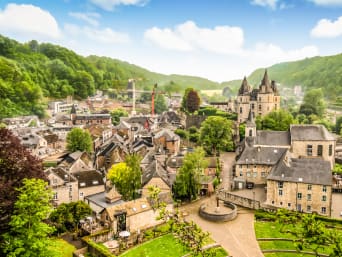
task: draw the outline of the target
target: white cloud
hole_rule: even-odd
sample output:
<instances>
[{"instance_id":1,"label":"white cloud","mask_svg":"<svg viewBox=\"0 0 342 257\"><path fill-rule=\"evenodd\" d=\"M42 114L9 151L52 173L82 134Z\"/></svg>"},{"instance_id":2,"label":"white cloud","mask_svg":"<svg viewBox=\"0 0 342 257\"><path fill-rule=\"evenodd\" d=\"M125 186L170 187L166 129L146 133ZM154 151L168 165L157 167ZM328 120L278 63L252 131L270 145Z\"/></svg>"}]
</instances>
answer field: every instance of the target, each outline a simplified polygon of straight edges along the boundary
<instances>
[{"instance_id":1,"label":"white cloud","mask_svg":"<svg viewBox=\"0 0 342 257\"><path fill-rule=\"evenodd\" d=\"M327 19L321 19L311 31L311 35L312 37L321 38L334 38L342 35L342 16L340 16L336 21L332 21Z\"/></svg>"},{"instance_id":2,"label":"white cloud","mask_svg":"<svg viewBox=\"0 0 342 257\"><path fill-rule=\"evenodd\" d=\"M53 16L47 11L35 6L23 4L19 5L11 3L6 6L4 10L0 10L0 30L7 33L12 34L20 35L22 37L26 37L26 39L55 39L60 37L61 33L59 28L57 22Z\"/></svg>"},{"instance_id":3,"label":"white cloud","mask_svg":"<svg viewBox=\"0 0 342 257\"><path fill-rule=\"evenodd\" d=\"M268 7L272 9L276 9L277 5L277 1L279 0L253 0L251 3L254 5L258 5L264 7Z\"/></svg>"},{"instance_id":4,"label":"white cloud","mask_svg":"<svg viewBox=\"0 0 342 257\"><path fill-rule=\"evenodd\" d=\"M155 27L152 28L147 30L146 30L144 34L144 38L162 48L168 49L170 50L185 51L189 51L193 50L192 46L187 42L176 34L175 32L170 29L166 28L167 29L162 29Z\"/></svg>"},{"instance_id":5,"label":"white cloud","mask_svg":"<svg viewBox=\"0 0 342 257\"><path fill-rule=\"evenodd\" d=\"M316 5L325 6L342 6L342 0L308 0L311 2L315 3Z\"/></svg>"},{"instance_id":6,"label":"white cloud","mask_svg":"<svg viewBox=\"0 0 342 257\"><path fill-rule=\"evenodd\" d=\"M263 65L270 65L279 62L289 61L293 61L303 59L309 57L317 56L320 53L317 47L312 45L301 47L303 48L289 50L285 50L278 46L273 44L268 43L258 43L253 51L247 51L251 57L259 60L265 64Z\"/></svg>"},{"instance_id":7,"label":"white cloud","mask_svg":"<svg viewBox=\"0 0 342 257\"><path fill-rule=\"evenodd\" d=\"M93 4L98 6L103 9L109 11L113 10L115 6L122 5L136 5L141 6L145 5L148 1L149 0L90 0Z\"/></svg>"},{"instance_id":8,"label":"white cloud","mask_svg":"<svg viewBox=\"0 0 342 257\"><path fill-rule=\"evenodd\" d=\"M81 40L85 37L90 40L93 41L100 43L109 44L126 43L130 42L130 38L128 34L120 32L115 31L110 28L98 29L93 28L88 26L80 27L76 25L71 24L67 24L64 26L64 30L67 35L73 38L78 38Z\"/></svg>"},{"instance_id":9,"label":"white cloud","mask_svg":"<svg viewBox=\"0 0 342 257\"><path fill-rule=\"evenodd\" d=\"M100 14L92 12L88 13L72 12L70 12L69 15L70 16L80 20L82 20L93 26L98 26L99 24L98 20L97 20L100 16Z\"/></svg>"},{"instance_id":10,"label":"white cloud","mask_svg":"<svg viewBox=\"0 0 342 257\"><path fill-rule=\"evenodd\" d=\"M192 21L188 21L175 27L175 29L166 28L162 29L154 27L145 31L144 36L145 39L157 45L162 48L181 51L189 51L197 49L207 50L206 51L226 54L239 52L243 44L243 33L242 29L238 27L220 26L214 27L213 29L207 28L200 28Z\"/></svg>"}]
</instances>

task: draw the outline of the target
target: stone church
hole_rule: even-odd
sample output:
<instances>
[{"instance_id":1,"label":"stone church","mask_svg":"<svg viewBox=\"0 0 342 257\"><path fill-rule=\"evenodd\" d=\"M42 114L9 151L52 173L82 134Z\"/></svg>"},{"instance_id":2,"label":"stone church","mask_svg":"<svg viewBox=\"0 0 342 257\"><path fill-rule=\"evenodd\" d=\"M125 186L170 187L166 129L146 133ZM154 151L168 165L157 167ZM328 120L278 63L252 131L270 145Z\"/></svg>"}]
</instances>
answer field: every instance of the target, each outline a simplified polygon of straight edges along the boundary
<instances>
[{"instance_id":1,"label":"stone church","mask_svg":"<svg viewBox=\"0 0 342 257\"><path fill-rule=\"evenodd\" d=\"M266 70L263 78L258 88L254 89L250 86L245 76L240 87L236 101L236 111L238 114L238 122L242 123L243 122L247 121L250 110L254 117L259 116L264 116L270 112L274 110L279 110L280 106L280 96L277 89L275 81L270 81Z\"/></svg>"}]
</instances>

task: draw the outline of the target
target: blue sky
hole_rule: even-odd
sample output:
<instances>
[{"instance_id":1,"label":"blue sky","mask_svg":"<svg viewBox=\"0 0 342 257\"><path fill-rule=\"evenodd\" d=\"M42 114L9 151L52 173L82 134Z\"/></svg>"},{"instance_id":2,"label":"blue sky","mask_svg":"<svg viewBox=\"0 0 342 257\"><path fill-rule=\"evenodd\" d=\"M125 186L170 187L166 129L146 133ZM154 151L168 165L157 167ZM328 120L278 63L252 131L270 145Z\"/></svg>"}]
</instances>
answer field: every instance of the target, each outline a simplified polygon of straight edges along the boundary
<instances>
[{"instance_id":1,"label":"blue sky","mask_svg":"<svg viewBox=\"0 0 342 257\"><path fill-rule=\"evenodd\" d=\"M36 39L41 42L51 42L70 48L83 56L93 54L121 59L157 72L168 74L184 74L204 77L217 81L225 81L233 79L240 79L245 75L249 75L255 68L266 67L279 62L297 60L318 55L322 56L342 53L342 0L138 0L26 0L14 1L0 0L0 33L22 42Z\"/></svg>"}]
</instances>

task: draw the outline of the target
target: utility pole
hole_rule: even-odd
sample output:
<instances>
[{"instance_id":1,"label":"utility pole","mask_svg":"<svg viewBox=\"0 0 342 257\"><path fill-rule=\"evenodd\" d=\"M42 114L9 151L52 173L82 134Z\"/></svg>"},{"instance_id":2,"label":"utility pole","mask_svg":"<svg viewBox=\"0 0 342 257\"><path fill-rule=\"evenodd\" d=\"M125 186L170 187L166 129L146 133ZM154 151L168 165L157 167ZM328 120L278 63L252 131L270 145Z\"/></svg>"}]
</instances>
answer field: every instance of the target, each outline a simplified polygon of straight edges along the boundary
<instances>
[{"instance_id":1,"label":"utility pole","mask_svg":"<svg viewBox=\"0 0 342 257\"><path fill-rule=\"evenodd\" d=\"M133 116L136 115L136 111L135 107L136 99L135 84L135 79L132 79L132 91L133 89L132 96L133 100L132 109L131 115Z\"/></svg>"}]
</instances>

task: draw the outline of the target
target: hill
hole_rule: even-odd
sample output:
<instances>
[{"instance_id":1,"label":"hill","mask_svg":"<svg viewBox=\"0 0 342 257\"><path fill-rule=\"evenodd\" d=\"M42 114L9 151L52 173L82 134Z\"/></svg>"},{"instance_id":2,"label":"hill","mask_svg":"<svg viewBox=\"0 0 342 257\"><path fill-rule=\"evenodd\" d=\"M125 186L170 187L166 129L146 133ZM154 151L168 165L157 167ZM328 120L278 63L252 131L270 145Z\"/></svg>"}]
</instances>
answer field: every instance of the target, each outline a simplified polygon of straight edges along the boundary
<instances>
[{"instance_id":1,"label":"hill","mask_svg":"<svg viewBox=\"0 0 342 257\"><path fill-rule=\"evenodd\" d=\"M342 54L339 55L320 57L307 58L299 61L279 63L267 68L270 79L274 80L282 85L280 87L292 87L295 85L302 85L305 89L322 88L326 98L332 101L335 101L337 97L342 95ZM259 85L264 73L265 68L254 70L248 78L249 83L255 86ZM242 77L240 81L233 81L225 82L222 84L230 85L235 88L241 85Z\"/></svg>"},{"instance_id":2,"label":"hill","mask_svg":"<svg viewBox=\"0 0 342 257\"><path fill-rule=\"evenodd\" d=\"M220 84L203 78L191 76L177 75L167 75L156 73L126 62L106 57L99 57L95 56L83 57L68 49L60 46L47 43L39 43L34 40L23 44L9 38L0 35L0 118L19 115L36 114L40 116L44 115L44 99L60 99L72 94L76 98L83 99L90 95L94 95L95 89L121 91L126 89L128 79L133 78L137 79L137 88L151 88L156 82L162 88L168 85L173 85L167 90L175 90L182 93L185 88L192 87L199 90L204 89L217 89L221 88Z\"/></svg>"}]
</instances>

